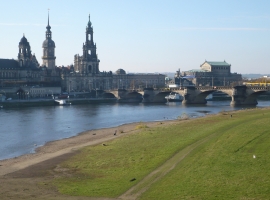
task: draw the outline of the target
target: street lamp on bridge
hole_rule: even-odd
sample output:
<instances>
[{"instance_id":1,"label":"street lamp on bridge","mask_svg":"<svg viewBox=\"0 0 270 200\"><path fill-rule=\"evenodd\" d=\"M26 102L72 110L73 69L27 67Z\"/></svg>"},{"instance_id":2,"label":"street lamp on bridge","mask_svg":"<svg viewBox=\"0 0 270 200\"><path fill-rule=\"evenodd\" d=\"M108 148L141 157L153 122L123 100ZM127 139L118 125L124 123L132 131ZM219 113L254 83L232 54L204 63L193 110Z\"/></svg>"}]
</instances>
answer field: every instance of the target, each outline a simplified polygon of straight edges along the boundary
<instances>
[{"instance_id":1,"label":"street lamp on bridge","mask_svg":"<svg viewBox=\"0 0 270 200\"><path fill-rule=\"evenodd\" d=\"M53 91L51 90L48 91L52 93L51 97L52 95L52 99L54 99Z\"/></svg>"},{"instance_id":2,"label":"street lamp on bridge","mask_svg":"<svg viewBox=\"0 0 270 200\"><path fill-rule=\"evenodd\" d=\"M4 92L5 94L6 97L6 92L3 90L0 91L0 92Z\"/></svg>"}]
</instances>

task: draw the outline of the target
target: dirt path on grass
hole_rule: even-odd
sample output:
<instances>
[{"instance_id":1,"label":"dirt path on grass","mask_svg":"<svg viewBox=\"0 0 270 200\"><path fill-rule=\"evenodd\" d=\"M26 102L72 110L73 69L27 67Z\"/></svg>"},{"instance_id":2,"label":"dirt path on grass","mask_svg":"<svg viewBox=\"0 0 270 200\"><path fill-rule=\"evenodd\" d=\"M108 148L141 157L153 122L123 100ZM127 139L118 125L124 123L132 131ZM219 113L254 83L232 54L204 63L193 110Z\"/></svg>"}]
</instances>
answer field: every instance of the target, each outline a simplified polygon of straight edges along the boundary
<instances>
[{"instance_id":1,"label":"dirt path on grass","mask_svg":"<svg viewBox=\"0 0 270 200\"><path fill-rule=\"evenodd\" d=\"M174 169L177 164L178 164L188 155L194 150L198 147L211 139L215 136L215 134L211 134L211 135L196 142L188 146L176 154L171 158L164 163L164 164L148 175L141 181L137 184L131 188L129 190L119 197L119 199L126 200L136 200L139 196L150 188L152 184L153 184L162 178L169 172Z\"/></svg>"}]
</instances>

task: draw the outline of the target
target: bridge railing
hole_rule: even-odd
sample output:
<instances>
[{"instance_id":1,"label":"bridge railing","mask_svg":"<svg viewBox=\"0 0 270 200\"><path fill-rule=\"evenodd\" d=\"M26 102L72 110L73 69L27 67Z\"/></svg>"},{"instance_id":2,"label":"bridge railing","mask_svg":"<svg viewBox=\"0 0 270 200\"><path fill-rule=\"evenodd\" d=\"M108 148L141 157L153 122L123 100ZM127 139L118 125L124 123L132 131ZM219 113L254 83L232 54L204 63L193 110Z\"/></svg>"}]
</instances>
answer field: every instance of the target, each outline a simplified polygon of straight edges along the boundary
<instances>
[{"instance_id":1,"label":"bridge railing","mask_svg":"<svg viewBox=\"0 0 270 200\"><path fill-rule=\"evenodd\" d=\"M270 90L270 86L248 86L246 87L254 90Z\"/></svg>"},{"instance_id":2,"label":"bridge railing","mask_svg":"<svg viewBox=\"0 0 270 200\"><path fill-rule=\"evenodd\" d=\"M194 86L193 88L199 90L230 90L234 88L236 86ZM183 86L185 87L169 88L162 88L156 89L158 88L153 88L154 91L163 91L161 92L176 91L183 90L188 88L192 88L193 87L191 86L187 86L189 87ZM245 86L248 88L255 90L270 90L270 86ZM133 89L127 89L128 92L133 92L131 91L140 92L144 92L144 89L137 89L131 90ZM116 91L118 90L106 90L106 92L109 92Z\"/></svg>"}]
</instances>

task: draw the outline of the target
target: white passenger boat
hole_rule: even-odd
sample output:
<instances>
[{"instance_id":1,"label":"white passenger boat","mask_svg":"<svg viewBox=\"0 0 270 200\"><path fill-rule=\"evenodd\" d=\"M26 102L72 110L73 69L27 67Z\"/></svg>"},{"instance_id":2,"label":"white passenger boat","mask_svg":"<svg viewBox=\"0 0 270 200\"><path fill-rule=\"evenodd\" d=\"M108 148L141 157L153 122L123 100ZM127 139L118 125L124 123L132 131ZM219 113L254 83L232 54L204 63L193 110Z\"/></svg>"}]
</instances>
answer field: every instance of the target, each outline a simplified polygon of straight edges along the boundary
<instances>
[{"instance_id":1,"label":"white passenger boat","mask_svg":"<svg viewBox=\"0 0 270 200\"><path fill-rule=\"evenodd\" d=\"M64 106L71 105L71 103L70 102L66 102L66 100L55 100L55 101L57 105Z\"/></svg>"},{"instance_id":2,"label":"white passenger boat","mask_svg":"<svg viewBox=\"0 0 270 200\"><path fill-rule=\"evenodd\" d=\"M171 92L170 94L165 97L165 100L166 98L168 102L182 102L183 101L183 97L178 93L174 92Z\"/></svg>"}]
</instances>

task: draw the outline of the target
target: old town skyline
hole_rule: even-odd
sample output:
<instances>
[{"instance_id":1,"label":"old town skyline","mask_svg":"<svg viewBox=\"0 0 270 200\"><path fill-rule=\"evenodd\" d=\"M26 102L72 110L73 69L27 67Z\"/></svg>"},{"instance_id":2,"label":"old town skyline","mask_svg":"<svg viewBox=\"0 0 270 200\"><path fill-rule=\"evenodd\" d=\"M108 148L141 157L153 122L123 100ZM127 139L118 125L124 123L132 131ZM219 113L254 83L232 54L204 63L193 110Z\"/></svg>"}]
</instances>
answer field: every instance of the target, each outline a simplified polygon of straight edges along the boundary
<instances>
[{"instance_id":1,"label":"old town skyline","mask_svg":"<svg viewBox=\"0 0 270 200\"><path fill-rule=\"evenodd\" d=\"M257 4L250 1L241 1L237 3L230 1L215 3L211 1L187 3L180 1L170 1L166 4L159 1L155 3L150 1L137 3L129 1L118 5L118 1L111 2L106 1L102 4L96 1L80 1L80 5L69 1L64 5L50 1L43 3L38 3L31 1L26 5L11 6L8 2L3 3L4 9L0 22L1 32L1 44L0 57L9 59L16 58L19 39L25 34L39 63L42 63L42 43L45 34L44 29L47 12L46 8L50 8L50 21L53 31L53 38L56 44L56 66L73 64L74 55L81 52L84 34L81 30L86 29L85 18L90 12L95 32L95 42L97 42L97 52L102 61L99 69L106 71L110 70L115 71L121 67L128 72L160 72L169 71L173 72L179 68L184 71L196 68L206 60L213 61L220 61L225 60L232 65L232 72L245 73L268 73L267 61L269 49L269 25L270 17L267 12L267 0ZM241 7L241 3L245 5Z\"/></svg>"}]
</instances>

